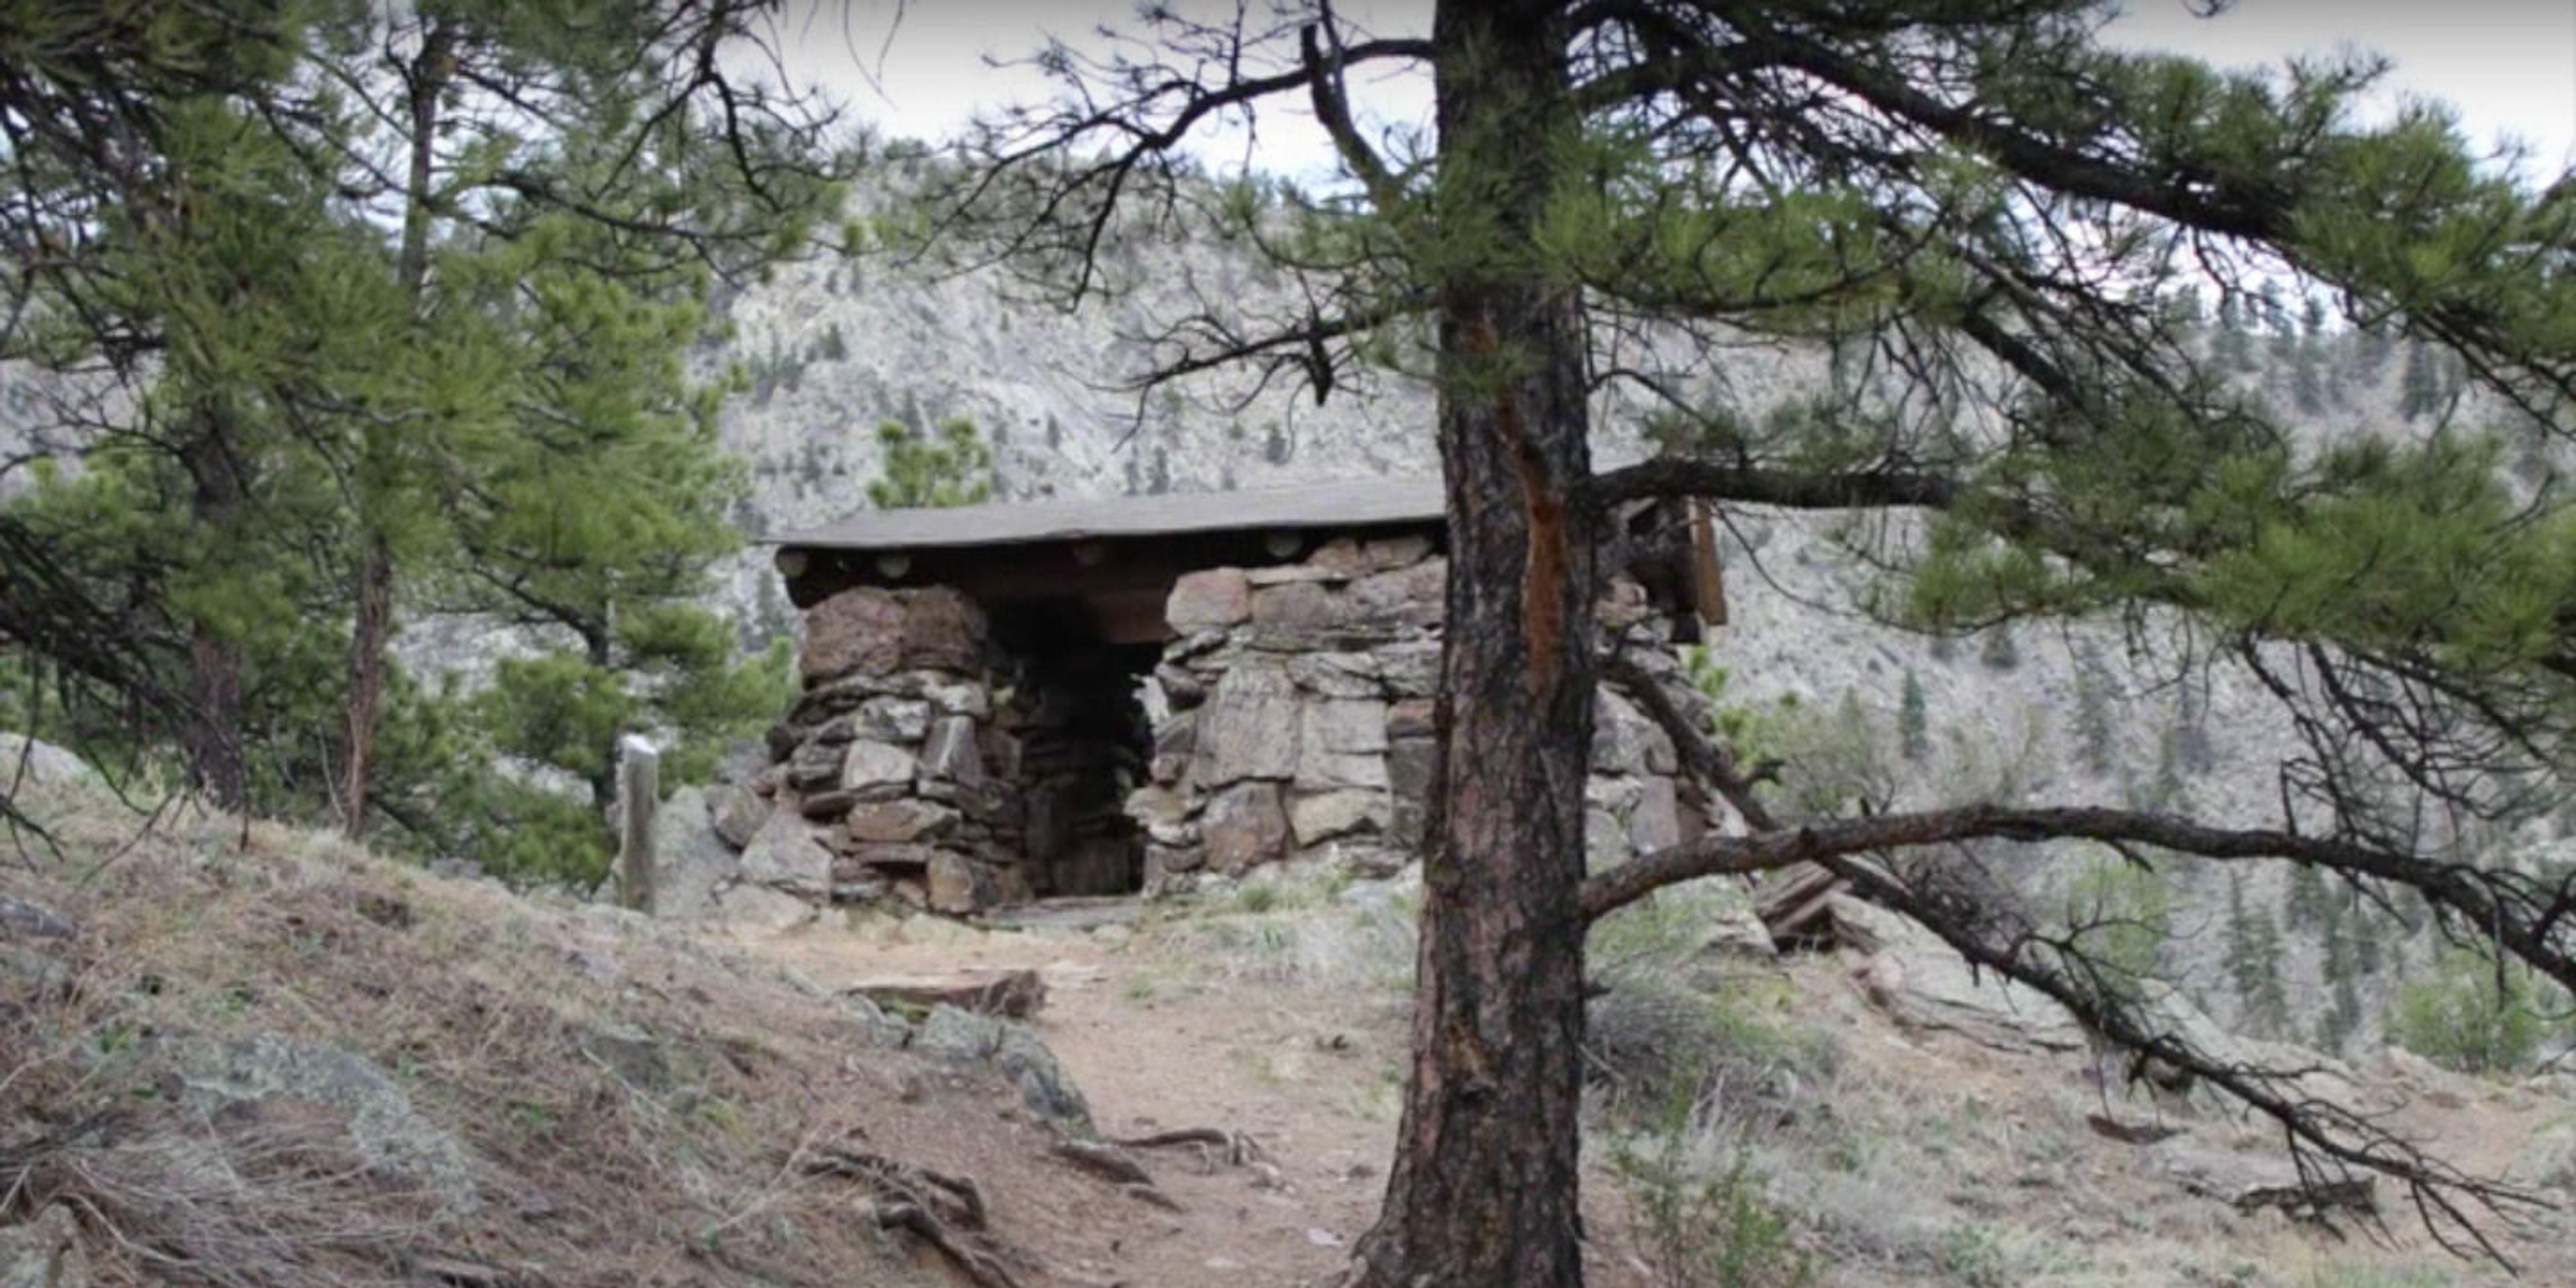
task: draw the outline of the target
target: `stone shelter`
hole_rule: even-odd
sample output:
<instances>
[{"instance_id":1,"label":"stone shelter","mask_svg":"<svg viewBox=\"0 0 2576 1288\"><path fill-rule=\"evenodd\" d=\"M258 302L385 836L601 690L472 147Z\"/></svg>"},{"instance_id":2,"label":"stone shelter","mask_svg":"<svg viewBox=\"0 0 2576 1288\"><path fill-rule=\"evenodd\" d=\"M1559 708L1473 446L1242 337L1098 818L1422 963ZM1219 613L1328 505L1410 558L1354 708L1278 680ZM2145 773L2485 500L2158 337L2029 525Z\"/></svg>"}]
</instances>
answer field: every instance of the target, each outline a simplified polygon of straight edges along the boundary
<instances>
[{"instance_id":1,"label":"stone shelter","mask_svg":"<svg viewBox=\"0 0 2576 1288\"><path fill-rule=\"evenodd\" d=\"M1444 605L1443 496L1437 480L1393 479L1237 492L868 512L777 540L776 564L803 619L799 697L768 738L769 766L709 801L716 833L740 854L722 883L821 903L897 899L954 915L1045 897L1163 892L1287 859L1328 859L1379 872L1402 865L1421 836ZM1595 862L1612 862L1695 835L1705 814L1681 783L1671 742L1620 693L1604 688L1594 749L1590 843ZM1706 518L1666 507L1635 511L1630 526L1682 551L1682 577L1619 577L1604 602L1604 621L1675 676L1672 638L1692 637L1719 602Z\"/></svg>"}]
</instances>

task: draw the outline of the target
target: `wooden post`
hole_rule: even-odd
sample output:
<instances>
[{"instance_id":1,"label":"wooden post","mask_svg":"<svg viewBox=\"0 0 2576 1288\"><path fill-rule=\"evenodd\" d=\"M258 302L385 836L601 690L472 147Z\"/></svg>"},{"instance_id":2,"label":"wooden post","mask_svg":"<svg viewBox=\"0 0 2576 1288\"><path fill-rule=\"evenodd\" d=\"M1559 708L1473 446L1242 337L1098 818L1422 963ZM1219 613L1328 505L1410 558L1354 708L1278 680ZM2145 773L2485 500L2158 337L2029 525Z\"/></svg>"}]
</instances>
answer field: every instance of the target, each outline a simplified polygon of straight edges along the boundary
<instances>
[{"instance_id":1,"label":"wooden post","mask_svg":"<svg viewBox=\"0 0 2576 1288\"><path fill-rule=\"evenodd\" d=\"M619 848L616 863L618 901L621 906L651 914L655 900L653 826L658 797L658 752L644 739L630 735L620 740L618 797L620 819Z\"/></svg>"}]
</instances>

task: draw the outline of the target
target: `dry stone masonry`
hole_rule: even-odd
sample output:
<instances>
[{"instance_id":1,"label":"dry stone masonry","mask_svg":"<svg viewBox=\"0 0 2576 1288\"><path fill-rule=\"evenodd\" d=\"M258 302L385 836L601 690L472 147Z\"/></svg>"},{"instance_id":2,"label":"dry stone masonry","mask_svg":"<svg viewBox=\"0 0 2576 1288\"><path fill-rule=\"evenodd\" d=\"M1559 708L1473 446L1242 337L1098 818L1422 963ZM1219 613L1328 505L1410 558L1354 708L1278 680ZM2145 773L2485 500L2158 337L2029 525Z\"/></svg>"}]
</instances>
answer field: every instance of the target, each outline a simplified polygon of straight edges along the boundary
<instances>
[{"instance_id":1,"label":"dry stone masonry","mask_svg":"<svg viewBox=\"0 0 2576 1288\"><path fill-rule=\"evenodd\" d=\"M1420 845L1434 752L1433 713L1446 564L1426 534L1328 539L1292 563L1192 570L1172 581L1162 612L1170 637L1160 650L1073 645L1033 659L997 644L984 608L947 587L844 589L806 611L800 698L768 737L769 767L699 804L721 845L736 852L716 902L754 907L781 895L810 904L892 900L961 916L1038 895L1176 891L1285 860L1322 860L1369 873L1393 872ZM1673 844L1699 830L1701 813L1680 787L1672 742L1625 697L1605 687L1597 713L1587 832L1591 861L1603 865ZM1603 605L1608 628L1664 638L1641 593L1625 583ZM1653 650L1657 671L1678 673L1667 651Z\"/></svg>"}]
</instances>

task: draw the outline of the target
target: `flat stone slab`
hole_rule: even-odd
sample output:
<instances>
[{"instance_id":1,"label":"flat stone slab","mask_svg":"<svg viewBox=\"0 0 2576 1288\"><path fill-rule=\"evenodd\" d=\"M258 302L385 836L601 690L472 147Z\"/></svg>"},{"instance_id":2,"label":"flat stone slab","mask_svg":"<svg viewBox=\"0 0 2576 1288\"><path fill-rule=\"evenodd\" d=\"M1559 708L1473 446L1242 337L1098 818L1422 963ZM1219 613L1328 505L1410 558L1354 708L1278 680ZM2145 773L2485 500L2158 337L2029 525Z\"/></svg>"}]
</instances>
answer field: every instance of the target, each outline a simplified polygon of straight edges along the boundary
<instances>
[{"instance_id":1,"label":"flat stone slab","mask_svg":"<svg viewBox=\"0 0 2576 1288\"><path fill-rule=\"evenodd\" d=\"M1026 1020L1043 1007L1047 988L1036 970L963 970L931 975L903 975L863 979L841 989L843 996L862 996L881 1007L920 1013L944 1005L979 1014Z\"/></svg>"},{"instance_id":2,"label":"flat stone slab","mask_svg":"<svg viewBox=\"0 0 2576 1288\"><path fill-rule=\"evenodd\" d=\"M988 910L981 920L990 927L1014 929L1085 931L1111 925L1132 925L1140 919L1144 909L1141 900L1126 896L1099 896L1040 900Z\"/></svg>"}]
</instances>

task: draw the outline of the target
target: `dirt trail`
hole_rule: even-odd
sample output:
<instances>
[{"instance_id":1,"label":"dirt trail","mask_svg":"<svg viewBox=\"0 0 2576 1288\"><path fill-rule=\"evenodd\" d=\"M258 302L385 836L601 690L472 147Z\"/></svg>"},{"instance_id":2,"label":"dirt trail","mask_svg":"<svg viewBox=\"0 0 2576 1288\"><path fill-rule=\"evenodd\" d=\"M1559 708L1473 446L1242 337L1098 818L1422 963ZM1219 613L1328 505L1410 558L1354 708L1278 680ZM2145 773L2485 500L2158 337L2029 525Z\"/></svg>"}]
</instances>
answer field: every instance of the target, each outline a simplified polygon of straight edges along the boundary
<instances>
[{"instance_id":1,"label":"dirt trail","mask_svg":"<svg viewBox=\"0 0 2576 1288\"><path fill-rule=\"evenodd\" d=\"M1114 1138L1203 1126L1247 1133L1267 1156L1267 1166L1231 1168L1188 1147L1150 1151L1142 1157L1181 1212L1168 1212L1102 1187L1098 1206L1079 1212L1004 1214L1045 1259L1052 1282L1161 1288L1222 1283L1244 1288L1324 1282L1344 1264L1349 1243L1365 1230L1379 1199L1393 1125L1393 1071L1402 1036L1391 1021L1295 988L1176 987L1170 962L1078 933L930 931L930 943L817 928L789 935L748 937L743 944L835 990L863 980L970 969L1029 969L1041 972L1049 997L1034 1024L1088 1098L1099 1130ZM981 1177L1005 1206L1012 1176Z\"/></svg>"},{"instance_id":2,"label":"dirt trail","mask_svg":"<svg viewBox=\"0 0 2576 1288\"><path fill-rule=\"evenodd\" d=\"M1098 1204L1078 1212L1002 1214L1007 1229L1046 1261L1044 1282L1141 1288L1298 1288L1334 1282L1379 1205L1398 1114L1405 1037L1399 998L1292 983L1231 979L1144 935L1050 930L982 932L913 921L906 929L924 940L830 928L743 939L745 946L835 990L866 979L962 970L1036 969L1049 991L1034 1025L1087 1097L1100 1132L1114 1138L1208 1126L1252 1137L1266 1164L1232 1168L1189 1147L1146 1151L1141 1158L1181 1211L1164 1211L1102 1187ZM1630 1288L1635 1270L1604 1250L1590 1280L1604 1288ZM1013 1177L983 1176L1005 1209ZM1606 1203L1607 1185L1595 1185L1594 1206Z\"/></svg>"}]
</instances>

